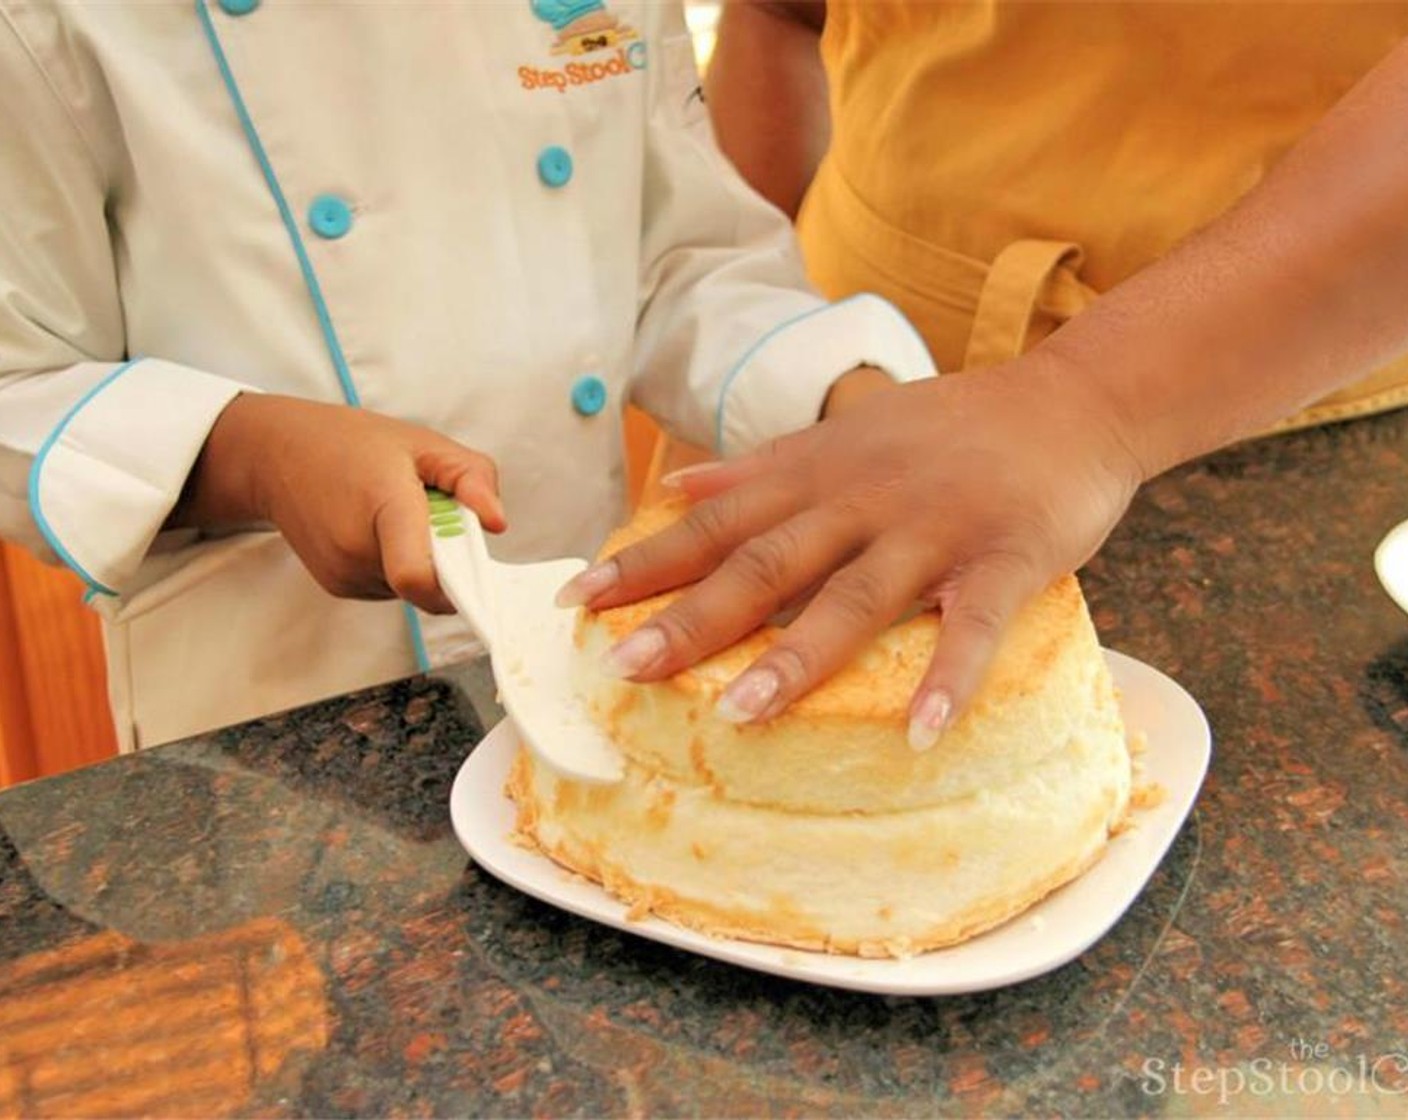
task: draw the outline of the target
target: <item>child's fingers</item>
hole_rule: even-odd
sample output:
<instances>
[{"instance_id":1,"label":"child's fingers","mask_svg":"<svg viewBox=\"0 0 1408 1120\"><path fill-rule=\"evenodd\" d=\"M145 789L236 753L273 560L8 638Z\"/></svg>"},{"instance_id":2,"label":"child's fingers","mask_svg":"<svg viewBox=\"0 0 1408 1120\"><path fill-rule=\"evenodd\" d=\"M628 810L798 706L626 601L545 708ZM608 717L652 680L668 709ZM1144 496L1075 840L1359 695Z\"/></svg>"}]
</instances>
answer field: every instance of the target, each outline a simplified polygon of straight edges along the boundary
<instances>
[{"instance_id":1,"label":"child's fingers","mask_svg":"<svg viewBox=\"0 0 1408 1120\"><path fill-rule=\"evenodd\" d=\"M373 520L373 528L379 545L381 564L386 583L398 597L430 613L453 614L454 608L440 587L435 573L429 528L429 506L423 491L418 488L410 488L404 495L399 494L379 508Z\"/></svg>"},{"instance_id":2,"label":"child's fingers","mask_svg":"<svg viewBox=\"0 0 1408 1120\"><path fill-rule=\"evenodd\" d=\"M496 464L488 457L447 439L437 438L435 446L418 456L417 465L422 481L454 496L460 503L476 514L485 530L495 533L503 532L507 527L507 519L498 491L498 474Z\"/></svg>"}]
</instances>

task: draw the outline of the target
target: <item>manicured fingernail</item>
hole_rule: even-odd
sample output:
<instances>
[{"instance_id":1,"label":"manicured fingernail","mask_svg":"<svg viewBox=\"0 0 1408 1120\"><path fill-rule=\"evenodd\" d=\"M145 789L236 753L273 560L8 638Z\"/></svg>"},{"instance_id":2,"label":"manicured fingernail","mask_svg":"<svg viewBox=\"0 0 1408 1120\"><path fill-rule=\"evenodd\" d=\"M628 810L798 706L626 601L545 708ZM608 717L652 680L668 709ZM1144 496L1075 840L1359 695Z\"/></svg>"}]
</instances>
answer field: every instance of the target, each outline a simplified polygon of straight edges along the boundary
<instances>
[{"instance_id":1,"label":"manicured fingernail","mask_svg":"<svg viewBox=\"0 0 1408 1120\"><path fill-rule=\"evenodd\" d=\"M664 632L656 626L645 626L631 634L606 652L604 656L605 669L611 675L622 678L630 678L648 669L666 652L667 642Z\"/></svg>"},{"instance_id":2,"label":"manicured fingernail","mask_svg":"<svg viewBox=\"0 0 1408 1120\"><path fill-rule=\"evenodd\" d=\"M580 606L590 601L615 585L620 579L619 566L614 559L587 568L572 579L559 590L555 598L556 605L561 608L568 608Z\"/></svg>"},{"instance_id":3,"label":"manicured fingernail","mask_svg":"<svg viewBox=\"0 0 1408 1120\"><path fill-rule=\"evenodd\" d=\"M951 711L951 701L947 694L939 690L932 690L925 693L913 708L908 730L908 739L910 747L917 752L926 751L935 745L948 722Z\"/></svg>"},{"instance_id":4,"label":"manicured fingernail","mask_svg":"<svg viewBox=\"0 0 1408 1120\"><path fill-rule=\"evenodd\" d=\"M780 688L781 680L777 673L770 669L750 669L734 680L717 702L715 712L722 719L731 723L749 722L760 716L772 703Z\"/></svg>"},{"instance_id":5,"label":"manicured fingernail","mask_svg":"<svg viewBox=\"0 0 1408 1120\"><path fill-rule=\"evenodd\" d=\"M677 469L662 476L659 481L662 487L672 489L680 489L685 479L693 476L707 473L718 469L724 464L715 461L705 463L695 464Z\"/></svg>"}]
</instances>

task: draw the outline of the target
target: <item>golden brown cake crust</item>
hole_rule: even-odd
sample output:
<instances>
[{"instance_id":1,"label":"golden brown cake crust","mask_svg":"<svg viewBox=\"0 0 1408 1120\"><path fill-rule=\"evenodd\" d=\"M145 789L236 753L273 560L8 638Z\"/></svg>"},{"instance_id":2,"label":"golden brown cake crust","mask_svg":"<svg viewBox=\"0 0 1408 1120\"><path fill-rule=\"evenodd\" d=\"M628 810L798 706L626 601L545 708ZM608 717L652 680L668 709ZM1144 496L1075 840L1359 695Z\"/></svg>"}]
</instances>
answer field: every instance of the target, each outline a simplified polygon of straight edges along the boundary
<instances>
[{"instance_id":1,"label":"golden brown cake crust","mask_svg":"<svg viewBox=\"0 0 1408 1120\"><path fill-rule=\"evenodd\" d=\"M909 702L926 669L935 644L941 620L937 611L926 611L897 624L887 632L883 659L862 656L794 704L789 711L798 716L846 717L865 722L906 720ZM1010 634L970 712L1005 705L1012 696L1027 691L1033 678L1038 680L1057 656L1071 633L1085 618L1084 600L1074 575L1062 576L1025 608L1013 622ZM695 693L710 701L718 698L729 681L770 647L782 631L774 626L765 626L693 668L677 674L669 683L682 692ZM583 627L600 625L613 642L621 639L685 592L678 588L638 602L592 614L583 612L579 619L579 643ZM631 522L611 533L600 554L604 558L665 528L680 517L684 504L671 503L640 510Z\"/></svg>"},{"instance_id":2,"label":"golden brown cake crust","mask_svg":"<svg viewBox=\"0 0 1408 1120\"><path fill-rule=\"evenodd\" d=\"M523 747L519 749L504 792L518 805L514 839L521 846L534 849L561 866L601 886L629 908L628 919L637 921L653 914L714 938L729 938L817 952L873 958L905 958L962 943L1013 918L1083 873L1103 855L1104 843L1069 860L1027 884L1022 893L987 900L911 936L865 939L837 937L809 922L792 907L784 907L766 915L684 897L666 887L642 885L607 860L593 846L567 843L545 845L539 837L536 803L531 774L532 761ZM1123 830L1128 817L1127 805L1119 814L1117 825L1106 830L1106 838Z\"/></svg>"},{"instance_id":3,"label":"golden brown cake crust","mask_svg":"<svg viewBox=\"0 0 1408 1120\"><path fill-rule=\"evenodd\" d=\"M517 804L517 839L623 900L633 918L652 913L710 935L869 957L902 957L959 943L1025 910L1094 863L1129 810L1130 756L1108 672L1077 582L1065 576L1040 595L1015 618L976 699L930 751L914 753L905 735L909 700L930 660L941 621L934 611L907 618L880 635L856 660L768 724L735 725L713 711L718 695L780 632L769 626L670 680L640 686L610 678L599 667L603 651L682 592L595 614L580 612L577 630L579 684L594 717L619 746L626 760L624 781L609 787L575 783L536 757L519 754L505 791ZM644 511L608 541L603 556L657 531L681 516L678 505Z\"/></svg>"}]
</instances>

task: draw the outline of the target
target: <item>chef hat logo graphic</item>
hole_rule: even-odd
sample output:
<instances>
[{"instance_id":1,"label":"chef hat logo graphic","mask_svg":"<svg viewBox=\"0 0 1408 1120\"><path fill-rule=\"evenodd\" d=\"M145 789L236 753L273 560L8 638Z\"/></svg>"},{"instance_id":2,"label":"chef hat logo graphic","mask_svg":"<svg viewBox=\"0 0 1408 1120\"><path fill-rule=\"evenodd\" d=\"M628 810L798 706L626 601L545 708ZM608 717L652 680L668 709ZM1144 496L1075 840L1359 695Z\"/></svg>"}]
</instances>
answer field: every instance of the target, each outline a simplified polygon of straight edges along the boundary
<instances>
[{"instance_id":1,"label":"chef hat logo graphic","mask_svg":"<svg viewBox=\"0 0 1408 1120\"><path fill-rule=\"evenodd\" d=\"M554 53L582 54L609 48L636 37L635 31L607 10L604 0L528 0L534 15L551 26L556 35Z\"/></svg>"}]
</instances>

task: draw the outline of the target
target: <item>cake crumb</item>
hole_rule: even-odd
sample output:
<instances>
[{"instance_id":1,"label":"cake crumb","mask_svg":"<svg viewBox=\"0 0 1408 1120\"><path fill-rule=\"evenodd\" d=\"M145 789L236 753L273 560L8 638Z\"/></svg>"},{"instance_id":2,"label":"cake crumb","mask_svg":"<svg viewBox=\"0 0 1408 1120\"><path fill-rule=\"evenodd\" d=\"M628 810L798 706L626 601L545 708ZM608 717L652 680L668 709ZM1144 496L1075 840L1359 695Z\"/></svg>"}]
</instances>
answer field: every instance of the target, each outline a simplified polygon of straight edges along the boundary
<instances>
[{"instance_id":1,"label":"cake crumb","mask_svg":"<svg viewBox=\"0 0 1408 1120\"><path fill-rule=\"evenodd\" d=\"M651 903L648 897L641 897L631 904L625 916L627 921L636 922L641 921L648 917L651 911Z\"/></svg>"},{"instance_id":2,"label":"cake crumb","mask_svg":"<svg viewBox=\"0 0 1408 1120\"><path fill-rule=\"evenodd\" d=\"M1155 782L1137 786L1131 791L1130 803L1135 810L1146 810L1156 807L1161 804L1167 799L1168 791L1162 786Z\"/></svg>"},{"instance_id":3,"label":"cake crumb","mask_svg":"<svg viewBox=\"0 0 1408 1120\"><path fill-rule=\"evenodd\" d=\"M1132 757L1141 756L1147 752L1148 744L1147 734L1141 730L1128 730L1126 736L1127 749Z\"/></svg>"},{"instance_id":4,"label":"cake crumb","mask_svg":"<svg viewBox=\"0 0 1408 1120\"><path fill-rule=\"evenodd\" d=\"M540 850L535 840L529 835L525 835L522 831L515 830L508 833L506 838L509 844L520 849L536 852Z\"/></svg>"},{"instance_id":5,"label":"cake crumb","mask_svg":"<svg viewBox=\"0 0 1408 1120\"><path fill-rule=\"evenodd\" d=\"M857 946L857 956L868 959L882 959L889 958L905 960L918 955L919 950L911 938L904 936L876 941L860 941Z\"/></svg>"}]
</instances>

